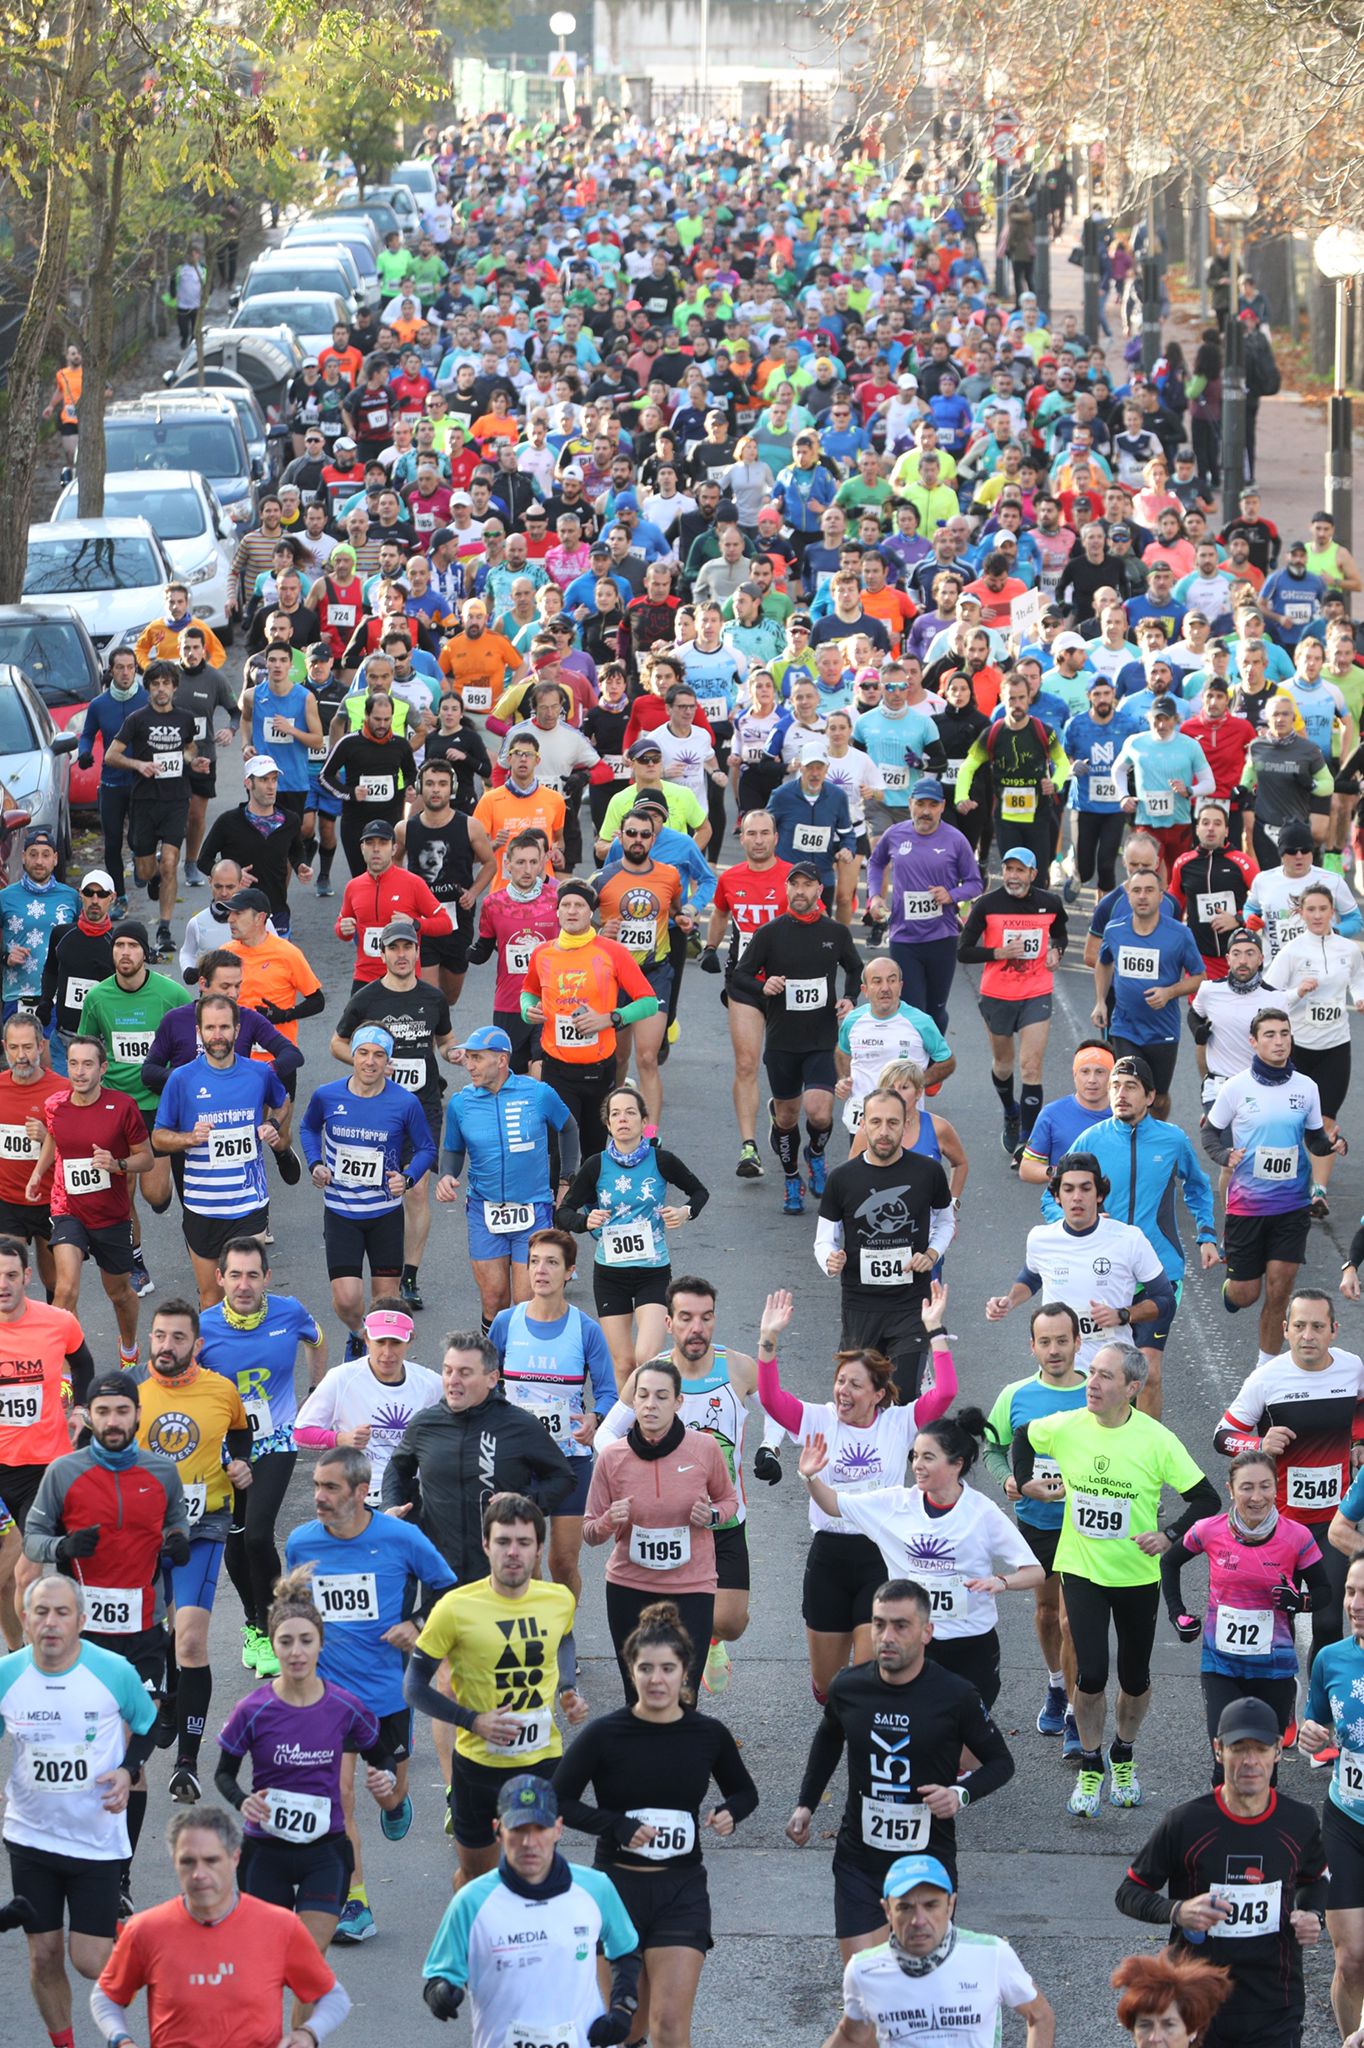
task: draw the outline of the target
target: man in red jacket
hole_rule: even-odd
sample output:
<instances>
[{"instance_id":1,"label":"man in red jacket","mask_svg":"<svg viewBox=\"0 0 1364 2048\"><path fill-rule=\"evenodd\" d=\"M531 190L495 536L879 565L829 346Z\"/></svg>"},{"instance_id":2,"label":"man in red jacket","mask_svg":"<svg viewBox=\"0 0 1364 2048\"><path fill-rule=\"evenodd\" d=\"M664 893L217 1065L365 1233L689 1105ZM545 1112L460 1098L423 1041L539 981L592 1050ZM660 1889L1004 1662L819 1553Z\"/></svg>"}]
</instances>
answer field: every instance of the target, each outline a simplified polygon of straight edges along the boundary
<instances>
[{"instance_id":1,"label":"man in red jacket","mask_svg":"<svg viewBox=\"0 0 1364 2048\"><path fill-rule=\"evenodd\" d=\"M448 909L438 902L423 880L395 863L395 829L386 819L373 819L365 828L360 839L367 871L347 883L335 929L339 939L356 941L354 989L384 976L382 949L385 928L398 919L416 927L420 937L450 936L453 929Z\"/></svg>"},{"instance_id":2,"label":"man in red jacket","mask_svg":"<svg viewBox=\"0 0 1364 2048\"><path fill-rule=\"evenodd\" d=\"M1201 746L1214 776L1213 798L1224 804L1232 803L1231 838L1239 846L1241 838L1239 801L1233 802L1233 793L1238 790L1248 748L1256 733L1251 721L1230 712L1230 686L1226 680L1209 674L1200 694L1201 710L1181 725L1180 730Z\"/></svg>"}]
</instances>

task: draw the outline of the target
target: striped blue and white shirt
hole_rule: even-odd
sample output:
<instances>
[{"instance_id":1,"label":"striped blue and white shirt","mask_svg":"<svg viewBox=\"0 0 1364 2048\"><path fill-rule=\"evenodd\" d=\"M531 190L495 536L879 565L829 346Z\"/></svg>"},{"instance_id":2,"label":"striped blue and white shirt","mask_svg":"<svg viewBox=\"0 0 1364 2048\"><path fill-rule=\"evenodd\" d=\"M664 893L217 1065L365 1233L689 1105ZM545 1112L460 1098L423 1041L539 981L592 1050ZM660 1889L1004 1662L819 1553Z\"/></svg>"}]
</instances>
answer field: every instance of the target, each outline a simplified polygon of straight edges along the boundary
<instances>
[{"instance_id":1,"label":"striped blue and white shirt","mask_svg":"<svg viewBox=\"0 0 1364 2048\"><path fill-rule=\"evenodd\" d=\"M182 1197L186 1210L217 1219L244 1216L268 1203L263 1148L257 1133L268 1109L279 1109L287 1100L286 1092L271 1064L235 1056L230 1067L215 1067L204 1054L170 1073L156 1113L157 1127L189 1134L202 1118L212 1125L208 1140L180 1153L183 1171Z\"/></svg>"}]
</instances>

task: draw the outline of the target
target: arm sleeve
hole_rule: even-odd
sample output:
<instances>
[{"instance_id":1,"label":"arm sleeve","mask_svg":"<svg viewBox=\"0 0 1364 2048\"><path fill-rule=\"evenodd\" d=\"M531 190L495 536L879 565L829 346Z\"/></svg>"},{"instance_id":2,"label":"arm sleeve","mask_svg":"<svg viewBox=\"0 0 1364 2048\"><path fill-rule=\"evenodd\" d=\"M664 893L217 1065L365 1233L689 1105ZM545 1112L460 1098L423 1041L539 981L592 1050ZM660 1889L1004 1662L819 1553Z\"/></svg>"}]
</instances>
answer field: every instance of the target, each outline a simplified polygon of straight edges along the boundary
<instances>
[{"instance_id":1,"label":"arm sleeve","mask_svg":"<svg viewBox=\"0 0 1364 2048\"><path fill-rule=\"evenodd\" d=\"M247 1795L238 1781L243 1758L226 1750L220 1750L220 1757L214 1776L215 1787L224 1802L239 1811Z\"/></svg>"},{"instance_id":2,"label":"arm sleeve","mask_svg":"<svg viewBox=\"0 0 1364 2048\"><path fill-rule=\"evenodd\" d=\"M804 1404L781 1386L778 1361L775 1357L769 1360L757 1357L757 1389L759 1401L765 1412L795 1439L800 1435Z\"/></svg>"},{"instance_id":3,"label":"arm sleeve","mask_svg":"<svg viewBox=\"0 0 1364 2048\"><path fill-rule=\"evenodd\" d=\"M827 1702L811 1742L797 1798L797 1804L813 1813L817 1808L843 1754L845 1734L841 1723Z\"/></svg>"},{"instance_id":4,"label":"arm sleeve","mask_svg":"<svg viewBox=\"0 0 1364 2048\"><path fill-rule=\"evenodd\" d=\"M693 1220L699 1216L709 1200L709 1191L681 1160L673 1153L660 1149L656 1156L659 1169L665 1176L668 1183L677 1188L686 1196L690 1205Z\"/></svg>"},{"instance_id":5,"label":"arm sleeve","mask_svg":"<svg viewBox=\"0 0 1364 2048\"><path fill-rule=\"evenodd\" d=\"M471 1709L442 1694L432 1682L440 1661L416 1646L410 1654L403 1678L403 1694L406 1704L436 1720L461 1729L472 1729L476 1716Z\"/></svg>"},{"instance_id":6,"label":"arm sleeve","mask_svg":"<svg viewBox=\"0 0 1364 2048\"><path fill-rule=\"evenodd\" d=\"M1181 1495L1186 1504L1184 1512L1164 1533L1174 1542L1183 1538L1196 1522L1218 1514L1221 1504L1216 1491L1209 1480L1201 1476L1196 1485Z\"/></svg>"},{"instance_id":7,"label":"arm sleeve","mask_svg":"<svg viewBox=\"0 0 1364 2048\"><path fill-rule=\"evenodd\" d=\"M978 1767L970 1773L965 1781L973 1802L1000 1788L1015 1775L1015 1762L1004 1738L979 1699L975 1697L963 1714L962 1743L978 1760Z\"/></svg>"},{"instance_id":8,"label":"arm sleeve","mask_svg":"<svg viewBox=\"0 0 1364 2048\"><path fill-rule=\"evenodd\" d=\"M582 1162L557 1213L559 1226L576 1234L584 1234L587 1230L586 1216L598 1205L596 1200L601 1153L590 1156Z\"/></svg>"},{"instance_id":9,"label":"arm sleeve","mask_svg":"<svg viewBox=\"0 0 1364 2048\"><path fill-rule=\"evenodd\" d=\"M1167 1611L1172 1619L1186 1611L1182 1591L1182 1572L1192 1558L1183 1538L1173 1544L1160 1560L1160 1584Z\"/></svg>"}]
</instances>

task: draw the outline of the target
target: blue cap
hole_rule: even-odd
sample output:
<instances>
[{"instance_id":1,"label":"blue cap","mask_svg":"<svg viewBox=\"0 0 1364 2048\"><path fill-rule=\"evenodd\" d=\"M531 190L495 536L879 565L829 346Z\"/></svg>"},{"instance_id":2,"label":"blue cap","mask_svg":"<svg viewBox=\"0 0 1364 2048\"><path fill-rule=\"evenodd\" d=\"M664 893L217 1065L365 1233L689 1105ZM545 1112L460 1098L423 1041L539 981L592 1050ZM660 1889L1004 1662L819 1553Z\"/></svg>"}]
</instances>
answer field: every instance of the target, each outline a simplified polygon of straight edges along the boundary
<instances>
[{"instance_id":1,"label":"blue cap","mask_svg":"<svg viewBox=\"0 0 1364 2048\"><path fill-rule=\"evenodd\" d=\"M514 1050L509 1034L500 1027L485 1025L475 1029L464 1042L463 1051L496 1051L510 1054Z\"/></svg>"},{"instance_id":2,"label":"blue cap","mask_svg":"<svg viewBox=\"0 0 1364 2048\"><path fill-rule=\"evenodd\" d=\"M352 1051L360 1047L368 1045L378 1046L391 1056L394 1049L394 1040L389 1032L377 1024L371 1024L362 1026L353 1033L351 1040Z\"/></svg>"},{"instance_id":3,"label":"blue cap","mask_svg":"<svg viewBox=\"0 0 1364 2048\"><path fill-rule=\"evenodd\" d=\"M1002 863L1015 861L1035 869L1038 865L1036 856L1031 848L1019 845L1012 848L1003 853L1001 857Z\"/></svg>"},{"instance_id":4,"label":"blue cap","mask_svg":"<svg viewBox=\"0 0 1364 2048\"><path fill-rule=\"evenodd\" d=\"M929 1884L949 1894L955 1894L955 1885L945 1866L937 1858L927 1855L910 1855L899 1858L890 1868L884 1881L883 1896L887 1898L902 1897L918 1885Z\"/></svg>"},{"instance_id":5,"label":"blue cap","mask_svg":"<svg viewBox=\"0 0 1364 2048\"><path fill-rule=\"evenodd\" d=\"M613 502L615 510L629 509L638 511L639 507L638 499L633 490L626 490L618 493Z\"/></svg>"},{"instance_id":6,"label":"blue cap","mask_svg":"<svg viewBox=\"0 0 1364 2048\"><path fill-rule=\"evenodd\" d=\"M936 777L924 776L917 781L910 793L912 800L920 798L940 802L945 801L945 791L940 781Z\"/></svg>"},{"instance_id":7,"label":"blue cap","mask_svg":"<svg viewBox=\"0 0 1364 2048\"><path fill-rule=\"evenodd\" d=\"M503 1786L498 1797L497 1812L503 1828L525 1825L552 1826L559 1818L557 1799L551 1782L529 1773L520 1773Z\"/></svg>"},{"instance_id":8,"label":"blue cap","mask_svg":"<svg viewBox=\"0 0 1364 2048\"><path fill-rule=\"evenodd\" d=\"M52 832L47 827L34 827L25 834L23 843L25 848L37 845L45 845L57 851L57 842Z\"/></svg>"}]
</instances>

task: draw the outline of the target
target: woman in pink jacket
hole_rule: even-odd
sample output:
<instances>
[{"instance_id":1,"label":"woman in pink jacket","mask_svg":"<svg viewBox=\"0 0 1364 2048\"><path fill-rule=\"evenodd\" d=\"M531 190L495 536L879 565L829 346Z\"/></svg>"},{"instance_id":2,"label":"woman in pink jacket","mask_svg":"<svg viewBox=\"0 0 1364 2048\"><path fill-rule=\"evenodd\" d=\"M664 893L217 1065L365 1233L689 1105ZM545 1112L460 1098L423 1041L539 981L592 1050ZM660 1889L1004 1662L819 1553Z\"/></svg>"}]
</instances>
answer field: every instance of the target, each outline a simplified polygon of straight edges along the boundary
<instances>
[{"instance_id":1,"label":"woman in pink jacket","mask_svg":"<svg viewBox=\"0 0 1364 2048\"><path fill-rule=\"evenodd\" d=\"M662 1597L674 1600L697 1652L687 1679L695 1691L712 1632L717 1578L713 1529L736 1513L735 1487L722 1452L713 1437L682 1426L682 1377L670 1359L640 1366L635 1376L634 1422L626 1435L599 1451L589 1492L583 1533L588 1545L614 1544L606 1569L607 1618L629 1705L637 1695L622 1652L645 1607Z\"/></svg>"}]
</instances>

